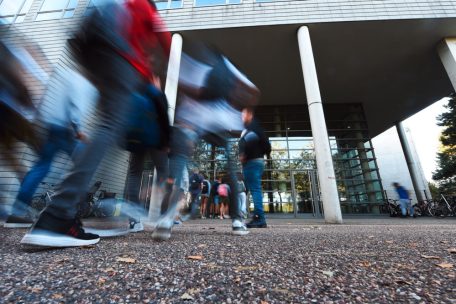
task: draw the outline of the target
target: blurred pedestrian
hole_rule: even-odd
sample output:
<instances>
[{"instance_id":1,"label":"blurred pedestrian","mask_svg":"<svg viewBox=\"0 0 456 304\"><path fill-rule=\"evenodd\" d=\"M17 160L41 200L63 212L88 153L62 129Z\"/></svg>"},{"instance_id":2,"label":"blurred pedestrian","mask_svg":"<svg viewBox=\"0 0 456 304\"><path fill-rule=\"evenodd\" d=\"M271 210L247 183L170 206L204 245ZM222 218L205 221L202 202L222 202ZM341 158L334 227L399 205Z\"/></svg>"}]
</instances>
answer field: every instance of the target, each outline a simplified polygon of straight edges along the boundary
<instances>
[{"instance_id":1,"label":"blurred pedestrian","mask_svg":"<svg viewBox=\"0 0 456 304\"><path fill-rule=\"evenodd\" d=\"M163 23L154 5L145 0L130 0L121 5L112 0L106 5L98 7L82 26L74 41L73 50L78 61L87 72L100 93L98 105L98 122L90 141L81 152L70 171L58 187L51 203L42 213L32 228L24 237L21 242L25 244L56 247L86 246L99 242L99 235L84 232L80 219L75 219L81 195L87 192L91 179L109 147L124 142L128 119L131 115L133 94L150 82L151 74L147 53L159 45L167 57L169 54L171 38L169 33L165 31Z\"/></svg>"},{"instance_id":2,"label":"blurred pedestrian","mask_svg":"<svg viewBox=\"0 0 456 304\"><path fill-rule=\"evenodd\" d=\"M270 154L271 150L271 145L263 130L260 126L257 120L254 119L253 109L247 108L242 111L242 117L245 127L241 135L239 143L239 157L242 164L246 186L252 195L254 206L254 214L252 220L247 225L248 228L266 228L267 226L263 208L263 198L261 181L264 168L264 156Z\"/></svg>"},{"instance_id":3,"label":"blurred pedestrian","mask_svg":"<svg viewBox=\"0 0 456 304\"><path fill-rule=\"evenodd\" d=\"M6 221L5 227L13 228L30 227L33 222L30 207L32 199L40 183L49 172L55 155L61 150L71 157L79 141L88 142L88 137L82 130L81 122L84 118L91 107L96 96L96 90L85 77L76 71L71 69L63 70L58 69L55 73L50 85L49 90L42 105L50 107L52 110L42 114L46 127L47 135L44 143L38 151L38 159L29 172L27 173L22 182L15 202L10 215Z\"/></svg>"},{"instance_id":4,"label":"blurred pedestrian","mask_svg":"<svg viewBox=\"0 0 456 304\"><path fill-rule=\"evenodd\" d=\"M402 215L401 217L405 218L407 215L409 209L409 214L410 216L415 218L414 209L413 205L411 203L410 197L408 191L402 186L399 183L395 182L391 185L393 185L396 191L399 198L400 207L401 209Z\"/></svg>"},{"instance_id":5,"label":"blurred pedestrian","mask_svg":"<svg viewBox=\"0 0 456 304\"><path fill-rule=\"evenodd\" d=\"M239 107L246 104L256 103L259 95L258 89L223 55L216 53L211 53L211 59L204 63L186 55L182 57L180 76L180 104L176 112L175 126L171 145L170 168L170 182L179 185L181 177L182 167L185 167L194 149L197 140L207 134L216 134L219 141L217 145L222 146L229 151L227 139L229 130L242 130L242 124ZM172 220L176 211L177 196L173 194L169 196L170 202L170 210L159 221L153 235L154 239L163 240L171 238ZM230 210L232 221L232 233L238 235L244 235L248 233L239 211L237 197L237 189L233 187L235 193L230 201L231 206ZM230 185L235 185L236 176L234 170L235 163L227 152L228 158Z\"/></svg>"},{"instance_id":6,"label":"blurred pedestrian","mask_svg":"<svg viewBox=\"0 0 456 304\"><path fill-rule=\"evenodd\" d=\"M210 206L209 199L211 187L210 183L203 174L203 178L201 194L201 208L200 212L202 220L208 217L209 217L209 210Z\"/></svg>"},{"instance_id":7,"label":"blurred pedestrian","mask_svg":"<svg viewBox=\"0 0 456 304\"><path fill-rule=\"evenodd\" d=\"M242 214L245 219L247 216L247 205L246 200L247 202L246 191L247 193L246 187L244 182L244 178L241 172L237 172L237 181L238 193L239 207Z\"/></svg>"}]
</instances>

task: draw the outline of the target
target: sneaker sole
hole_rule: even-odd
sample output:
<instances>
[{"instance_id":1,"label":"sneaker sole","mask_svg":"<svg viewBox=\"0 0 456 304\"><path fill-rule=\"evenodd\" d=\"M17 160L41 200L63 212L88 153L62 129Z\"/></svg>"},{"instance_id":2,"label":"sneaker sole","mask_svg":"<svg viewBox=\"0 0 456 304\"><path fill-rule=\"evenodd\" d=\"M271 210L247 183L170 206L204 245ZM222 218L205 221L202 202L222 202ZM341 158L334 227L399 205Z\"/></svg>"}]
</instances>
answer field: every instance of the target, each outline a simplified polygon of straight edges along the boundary
<instances>
[{"instance_id":1,"label":"sneaker sole","mask_svg":"<svg viewBox=\"0 0 456 304\"><path fill-rule=\"evenodd\" d=\"M30 228L32 225L32 223L4 223L3 227L6 228Z\"/></svg>"},{"instance_id":2,"label":"sneaker sole","mask_svg":"<svg viewBox=\"0 0 456 304\"><path fill-rule=\"evenodd\" d=\"M86 233L90 233L99 235L101 239L102 238L105 238L122 236L127 235L129 232L129 230L123 229L100 229L88 228L84 228L84 230Z\"/></svg>"},{"instance_id":3,"label":"sneaker sole","mask_svg":"<svg viewBox=\"0 0 456 304\"><path fill-rule=\"evenodd\" d=\"M78 247L92 245L97 243L101 240L99 238L91 240L84 240L78 239L68 236L55 236L51 235L31 234L26 234L22 239L20 243L26 245L40 246L49 247Z\"/></svg>"},{"instance_id":4,"label":"sneaker sole","mask_svg":"<svg viewBox=\"0 0 456 304\"><path fill-rule=\"evenodd\" d=\"M233 235L242 236L247 235L251 232L247 230L241 231L234 231L233 229L232 233Z\"/></svg>"}]
</instances>

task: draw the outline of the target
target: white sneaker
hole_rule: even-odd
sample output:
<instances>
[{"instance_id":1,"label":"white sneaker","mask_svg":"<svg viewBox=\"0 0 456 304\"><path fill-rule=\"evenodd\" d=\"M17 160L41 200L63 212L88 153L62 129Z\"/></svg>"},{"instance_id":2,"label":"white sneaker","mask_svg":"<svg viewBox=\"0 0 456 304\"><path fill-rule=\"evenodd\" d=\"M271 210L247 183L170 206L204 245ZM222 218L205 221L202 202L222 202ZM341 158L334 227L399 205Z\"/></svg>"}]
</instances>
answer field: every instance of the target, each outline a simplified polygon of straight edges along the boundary
<instances>
[{"instance_id":1,"label":"white sneaker","mask_svg":"<svg viewBox=\"0 0 456 304\"><path fill-rule=\"evenodd\" d=\"M144 226L142 222L131 221L130 224L128 232L133 233L144 231Z\"/></svg>"},{"instance_id":2,"label":"white sneaker","mask_svg":"<svg viewBox=\"0 0 456 304\"><path fill-rule=\"evenodd\" d=\"M232 234L241 236L249 234L249 230L247 229L246 225L239 220L237 220L237 219L233 221L232 226Z\"/></svg>"}]
</instances>

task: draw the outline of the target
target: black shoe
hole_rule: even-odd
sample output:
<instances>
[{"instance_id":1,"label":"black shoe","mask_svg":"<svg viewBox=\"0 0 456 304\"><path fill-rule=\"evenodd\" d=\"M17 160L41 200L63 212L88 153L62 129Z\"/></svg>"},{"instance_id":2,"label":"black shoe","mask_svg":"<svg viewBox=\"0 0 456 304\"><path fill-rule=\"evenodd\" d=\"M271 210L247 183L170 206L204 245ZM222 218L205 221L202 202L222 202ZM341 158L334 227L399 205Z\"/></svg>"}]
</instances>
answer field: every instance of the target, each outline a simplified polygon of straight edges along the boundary
<instances>
[{"instance_id":1,"label":"black shoe","mask_svg":"<svg viewBox=\"0 0 456 304\"><path fill-rule=\"evenodd\" d=\"M254 216L250 222L246 224L247 228L267 228L266 220L264 218L260 218L258 215L254 215Z\"/></svg>"},{"instance_id":2,"label":"black shoe","mask_svg":"<svg viewBox=\"0 0 456 304\"><path fill-rule=\"evenodd\" d=\"M70 220L66 220L58 218L49 213L43 212L38 220L28 233L21 239L21 244L51 247L75 247L92 245L98 243L100 239L98 235L90 233L86 233L82 227L82 222L78 219Z\"/></svg>"},{"instance_id":3,"label":"black shoe","mask_svg":"<svg viewBox=\"0 0 456 304\"><path fill-rule=\"evenodd\" d=\"M24 216L24 217L12 215L10 215L7 219L4 225L5 228L27 228L31 227L34 222L32 219L32 218Z\"/></svg>"}]
</instances>

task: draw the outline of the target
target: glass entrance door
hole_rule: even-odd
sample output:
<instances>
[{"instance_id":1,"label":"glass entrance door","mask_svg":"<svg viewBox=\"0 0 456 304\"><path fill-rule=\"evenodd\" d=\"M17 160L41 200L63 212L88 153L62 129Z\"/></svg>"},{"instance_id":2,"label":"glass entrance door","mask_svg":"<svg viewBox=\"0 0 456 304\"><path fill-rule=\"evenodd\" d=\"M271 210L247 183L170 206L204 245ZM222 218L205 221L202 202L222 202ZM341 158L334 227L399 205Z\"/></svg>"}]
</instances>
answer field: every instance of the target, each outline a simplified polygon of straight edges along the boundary
<instances>
[{"instance_id":1,"label":"glass entrance door","mask_svg":"<svg viewBox=\"0 0 456 304\"><path fill-rule=\"evenodd\" d=\"M319 196L318 185L318 181L317 177L316 170L306 170L302 171L293 171L291 178L292 194L294 209L293 207L295 216L300 213L305 213L312 214L317 217L321 217L322 211Z\"/></svg>"}]
</instances>

